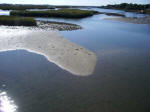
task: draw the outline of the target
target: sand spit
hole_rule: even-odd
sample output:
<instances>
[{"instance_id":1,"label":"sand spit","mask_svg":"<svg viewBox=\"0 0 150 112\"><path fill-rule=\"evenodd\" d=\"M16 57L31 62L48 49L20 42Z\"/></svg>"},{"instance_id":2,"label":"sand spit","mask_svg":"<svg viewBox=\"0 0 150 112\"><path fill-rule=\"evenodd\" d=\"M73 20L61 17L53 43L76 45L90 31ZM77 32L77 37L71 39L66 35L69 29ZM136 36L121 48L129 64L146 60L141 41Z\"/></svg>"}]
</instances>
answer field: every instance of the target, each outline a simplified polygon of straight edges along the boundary
<instances>
[{"instance_id":1,"label":"sand spit","mask_svg":"<svg viewBox=\"0 0 150 112\"><path fill-rule=\"evenodd\" d=\"M124 18L105 18L105 20L110 20L119 21L132 23L137 24L150 24L150 18L149 17L141 18L131 18L128 17Z\"/></svg>"},{"instance_id":2,"label":"sand spit","mask_svg":"<svg viewBox=\"0 0 150 112\"><path fill-rule=\"evenodd\" d=\"M37 29L30 29L21 27L11 28L3 26L1 26L0 29L0 51L5 51L12 50L23 49L40 54L44 55L48 60L56 64L60 67L76 75L83 76L91 75L94 70L96 63L96 55L92 52L82 47L67 40L59 35L58 31L43 30Z\"/></svg>"}]
</instances>

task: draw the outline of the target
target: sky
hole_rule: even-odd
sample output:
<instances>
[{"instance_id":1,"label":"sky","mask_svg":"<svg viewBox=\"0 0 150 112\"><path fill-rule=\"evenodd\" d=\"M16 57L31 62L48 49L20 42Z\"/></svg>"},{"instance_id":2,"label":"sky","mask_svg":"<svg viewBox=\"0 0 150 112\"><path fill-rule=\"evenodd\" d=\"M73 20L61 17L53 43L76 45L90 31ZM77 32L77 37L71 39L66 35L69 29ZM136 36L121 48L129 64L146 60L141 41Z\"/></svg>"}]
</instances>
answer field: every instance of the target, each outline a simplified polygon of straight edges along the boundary
<instances>
[{"instance_id":1,"label":"sky","mask_svg":"<svg viewBox=\"0 0 150 112\"><path fill-rule=\"evenodd\" d=\"M43 4L58 5L91 5L91 6L93 5L98 6L110 4L114 4L125 3L133 3L146 4L150 4L150 0L0 0L0 3L6 3L21 4Z\"/></svg>"}]
</instances>

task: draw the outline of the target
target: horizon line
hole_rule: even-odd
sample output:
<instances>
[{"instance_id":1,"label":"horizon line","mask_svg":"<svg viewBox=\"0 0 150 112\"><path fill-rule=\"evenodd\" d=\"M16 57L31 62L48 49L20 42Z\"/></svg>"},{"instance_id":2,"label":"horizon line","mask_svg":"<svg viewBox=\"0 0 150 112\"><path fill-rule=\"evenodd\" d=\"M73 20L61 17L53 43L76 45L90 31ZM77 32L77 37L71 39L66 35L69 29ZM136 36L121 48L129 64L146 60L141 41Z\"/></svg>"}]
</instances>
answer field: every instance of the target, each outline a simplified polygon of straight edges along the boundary
<instances>
[{"instance_id":1,"label":"horizon line","mask_svg":"<svg viewBox=\"0 0 150 112\"><path fill-rule=\"evenodd\" d=\"M98 6L96 7L101 6L114 5L118 5L123 3L121 3L115 4L117 3L113 4L99 5L70 5L72 4L69 5L65 4L67 5L63 4L62 5L58 4L36 4L30 3L32 4L28 3L0 3L0 4L4 4L15 5L45 5L58 6L92 6L90 7L95 6L95 7ZM146 3L140 4L142 3L127 3L128 4L132 4L145 5L150 5ZM123 2L125 3L127 2Z\"/></svg>"}]
</instances>

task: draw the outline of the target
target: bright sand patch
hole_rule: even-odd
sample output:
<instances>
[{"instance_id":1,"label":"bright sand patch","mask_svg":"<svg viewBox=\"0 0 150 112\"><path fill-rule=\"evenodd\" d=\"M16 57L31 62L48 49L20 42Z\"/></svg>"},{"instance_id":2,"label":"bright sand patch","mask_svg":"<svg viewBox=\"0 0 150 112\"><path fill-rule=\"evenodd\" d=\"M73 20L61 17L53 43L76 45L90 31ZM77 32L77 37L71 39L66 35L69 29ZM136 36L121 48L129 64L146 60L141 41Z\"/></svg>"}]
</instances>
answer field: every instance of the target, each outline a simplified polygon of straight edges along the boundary
<instances>
[{"instance_id":1,"label":"bright sand patch","mask_svg":"<svg viewBox=\"0 0 150 112\"><path fill-rule=\"evenodd\" d=\"M44 55L48 60L56 64L62 68L76 75L86 76L92 74L92 73L94 70L96 63L96 55L92 52L82 47L67 40L59 35L58 31L46 31L38 29L34 30L36 29L21 28L21 27L13 29L9 27L0 26L0 51L14 50L19 49L23 49L40 54Z\"/></svg>"}]
</instances>

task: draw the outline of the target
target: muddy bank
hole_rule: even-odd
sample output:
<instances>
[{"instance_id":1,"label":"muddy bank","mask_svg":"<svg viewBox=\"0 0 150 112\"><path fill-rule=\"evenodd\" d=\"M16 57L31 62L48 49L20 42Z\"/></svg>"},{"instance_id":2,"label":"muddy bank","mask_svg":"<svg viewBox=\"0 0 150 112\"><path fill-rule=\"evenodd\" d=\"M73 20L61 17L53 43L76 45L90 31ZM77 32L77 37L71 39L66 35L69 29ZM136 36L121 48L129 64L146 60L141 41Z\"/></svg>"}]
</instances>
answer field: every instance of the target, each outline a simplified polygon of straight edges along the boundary
<instances>
[{"instance_id":1,"label":"muddy bank","mask_svg":"<svg viewBox=\"0 0 150 112\"><path fill-rule=\"evenodd\" d=\"M49 21L37 21L37 26L40 28L45 29L49 29L62 31L67 30L68 31L82 29L82 27L78 25L74 24L61 22Z\"/></svg>"},{"instance_id":2,"label":"muddy bank","mask_svg":"<svg viewBox=\"0 0 150 112\"><path fill-rule=\"evenodd\" d=\"M104 12L100 14L104 14L108 16L116 16L121 17L125 17L125 15L124 14L114 13L110 13Z\"/></svg>"},{"instance_id":3,"label":"muddy bank","mask_svg":"<svg viewBox=\"0 0 150 112\"><path fill-rule=\"evenodd\" d=\"M36 20L36 25L34 26L35 25L31 26L27 25L29 26L27 26L23 24L20 24L20 21L19 24L21 25L15 25L11 24L13 25L9 25L2 23L4 24L0 24L0 26L4 26L3 25L7 27L7 26L13 28L17 27L18 26L24 27L28 27L28 29L34 29L32 28L37 29L52 30L67 31L78 30L83 28L79 25L68 23L63 22L49 21L42 21ZM16 23L18 24L18 22L13 22Z\"/></svg>"},{"instance_id":4,"label":"muddy bank","mask_svg":"<svg viewBox=\"0 0 150 112\"><path fill-rule=\"evenodd\" d=\"M79 45L73 43L67 40L61 36L59 35L58 31L51 30L33 29L30 28L30 29L22 27L16 27L12 29L13 28L2 26L4 27L0 27L0 34L1 32L0 39L0 51L5 51L12 50L23 49L27 50L31 52L37 53L45 56L49 61L54 63L56 64L63 69L64 69L76 75L85 76L92 74L92 73L94 70L96 63L96 55L92 52L86 49Z\"/></svg>"},{"instance_id":5,"label":"muddy bank","mask_svg":"<svg viewBox=\"0 0 150 112\"><path fill-rule=\"evenodd\" d=\"M127 17L129 18L125 17L127 18L105 18L105 20L110 20L119 21L132 23L137 24L150 24L150 18L149 17L141 18L131 18Z\"/></svg>"}]
</instances>

